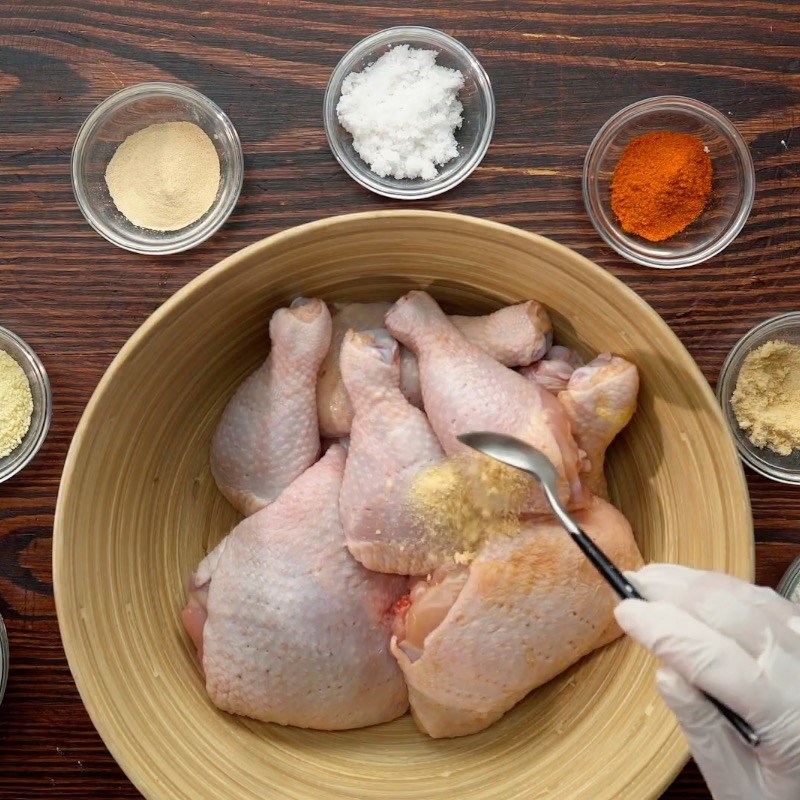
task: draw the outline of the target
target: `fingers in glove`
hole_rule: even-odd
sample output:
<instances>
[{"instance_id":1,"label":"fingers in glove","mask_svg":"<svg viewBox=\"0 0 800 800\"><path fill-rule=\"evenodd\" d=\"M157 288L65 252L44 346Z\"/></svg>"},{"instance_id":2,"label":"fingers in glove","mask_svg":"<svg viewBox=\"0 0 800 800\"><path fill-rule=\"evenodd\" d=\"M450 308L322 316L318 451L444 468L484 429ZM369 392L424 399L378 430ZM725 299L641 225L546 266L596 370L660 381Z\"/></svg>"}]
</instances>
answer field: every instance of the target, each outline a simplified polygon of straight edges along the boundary
<instances>
[{"instance_id":1,"label":"fingers in glove","mask_svg":"<svg viewBox=\"0 0 800 800\"><path fill-rule=\"evenodd\" d=\"M770 664L775 661L775 668L781 681L791 672L796 672L796 660L800 655L800 637L789 623L798 614L794 605L769 589L752 585L723 573L699 571L677 565L654 564L630 575L644 596L651 600L670 602L721 633L735 640L752 656Z\"/></svg>"},{"instance_id":2,"label":"fingers in glove","mask_svg":"<svg viewBox=\"0 0 800 800\"><path fill-rule=\"evenodd\" d=\"M707 584L719 589L725 589L754 605L763 607L783 622L798 615L797 606L768 587L758 586L725 573L699 570L681 565L664 563L651 563L638 570L626 573L643 591L648 590L661 593L666 591L683 593L695 590L697 584Z\"/></svg>"},{"instance_id":3,"label":"fingers in glove","mask_svg":"<svg viewBox=\"0 0 800 800\"><path fill-rule=\"evenodd\" d=\"M758 778L754 770L754 753L741 742L737 734L700 692L669 667L661 667L657 673L657 685L668 707L673 711L687 738L693 756L715 798L729 800L760 796L753 793Z\"/></svg>"},{"instance_id":4,"label":"fingers in glove","mask_svg":"<svg viewBox=\"0 0 800 800\"><path fill-rule=\"evenodd\" d=\"M757 726L779 714L771 684L764 680L761 665L735 641L720 633L673 604L659 601L648 602L627 599L617 606L615 613L618 623L628 634L683 677L686 681L713 696Z\"/></svg>"}]
</instances>

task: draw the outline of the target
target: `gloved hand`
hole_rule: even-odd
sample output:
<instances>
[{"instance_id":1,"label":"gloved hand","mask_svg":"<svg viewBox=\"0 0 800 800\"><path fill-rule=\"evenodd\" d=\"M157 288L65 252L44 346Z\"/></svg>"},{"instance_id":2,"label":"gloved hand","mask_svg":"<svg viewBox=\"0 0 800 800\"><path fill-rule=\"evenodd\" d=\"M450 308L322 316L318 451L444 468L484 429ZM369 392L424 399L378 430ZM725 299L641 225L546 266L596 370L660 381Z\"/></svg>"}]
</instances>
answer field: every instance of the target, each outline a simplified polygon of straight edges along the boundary
<instances>
[{"instance_id":1,"label":"gloved hand","mask_svg":"<svg viewBox=\"0 0 800 800\"><path fill-rule=\"evenodd\" d=\"M662 665L657 674L658 687L683 729L693 754L715 800L798 800L800 796L800 608L772 591L720 573L704 572L674 565L654 564L626 575L649 601L625 600L616 609L616 618L622 629L661 660ZM761 745L752 749L697 689L716 697L749 722L762 737Z\"/></svg>"}]
</instances>

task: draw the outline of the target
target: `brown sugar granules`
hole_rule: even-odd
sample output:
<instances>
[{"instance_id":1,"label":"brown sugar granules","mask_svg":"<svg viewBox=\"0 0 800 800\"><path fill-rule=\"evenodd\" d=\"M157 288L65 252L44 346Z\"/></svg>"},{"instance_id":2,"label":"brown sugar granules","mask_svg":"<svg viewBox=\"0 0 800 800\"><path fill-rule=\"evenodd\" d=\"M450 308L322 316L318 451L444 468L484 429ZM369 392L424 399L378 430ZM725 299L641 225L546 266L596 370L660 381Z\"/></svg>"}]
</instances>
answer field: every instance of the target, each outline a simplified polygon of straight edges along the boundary
<instances>
[{"instance_id":1,"label":"brown sugar granules","mask_svg":"<svg viewBox=\"0 0 800 800\"><path fill-rule=\"evenodd\" d=\"M800 449L800 345L792 344L785 341L776 340L767 342L748 354L741 367L731 402L738 423L753 444L759 447L765 447L781 455L788 456L795 450Z\"/></svg>"},{"instance_id":2,"label":"brown sugar granules","mask_svg":"<svg viewBox=\"0 0 800 800\"><path fill-rule=\"evenodd\" d=\"M635 138L626 146L616 166L611 185L611 206L624 231L635 234L654 242L662 241L682 231L700 216L710 196L712 185L712 168L711 159L702 141L688 134L668 131L654 131Z\"/></svg>"}]
</instances>

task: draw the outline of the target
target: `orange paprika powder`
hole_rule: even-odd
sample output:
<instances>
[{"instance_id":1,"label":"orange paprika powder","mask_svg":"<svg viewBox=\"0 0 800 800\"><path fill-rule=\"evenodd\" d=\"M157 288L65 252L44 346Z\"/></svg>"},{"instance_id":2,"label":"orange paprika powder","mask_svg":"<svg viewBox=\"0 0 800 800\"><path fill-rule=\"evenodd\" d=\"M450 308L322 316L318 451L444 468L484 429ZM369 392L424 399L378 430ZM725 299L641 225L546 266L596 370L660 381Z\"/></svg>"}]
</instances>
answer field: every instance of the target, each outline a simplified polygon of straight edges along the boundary
<instances>
[{"instance_id":1,"label":"orange paprika powder","mask_svg":"<svg viewBox=\"0 0 800 800\"><path fill-rule=\"evenodd\" d=\"M635 138L626 146L616 166L611 183L611 206L624 231L635 234L654 242L662 241L682 231L700 216L711 193L712 166L711 159L702 142L692 135L669 131L654 131Z\"/></svg>"}]
</instances>

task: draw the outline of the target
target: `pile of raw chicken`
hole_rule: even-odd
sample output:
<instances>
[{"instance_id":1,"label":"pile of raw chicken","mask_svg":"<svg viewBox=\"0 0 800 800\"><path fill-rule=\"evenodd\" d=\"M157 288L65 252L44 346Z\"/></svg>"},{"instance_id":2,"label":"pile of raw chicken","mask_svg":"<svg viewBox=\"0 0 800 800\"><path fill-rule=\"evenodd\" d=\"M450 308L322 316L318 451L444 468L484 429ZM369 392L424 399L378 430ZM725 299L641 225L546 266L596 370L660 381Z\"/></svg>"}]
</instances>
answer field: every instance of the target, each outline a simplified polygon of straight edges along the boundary
<instances>
[{"instance_id":1,"label":"pile of raw chicken","mask_svg":"<svg viewBox=\"0 0 800 800\"><path fill-rule=\"evenodd\" d=\"M545 308L532 300L480 317L447 316L426 292L413 291L396 302L328 306L321 300L300 299L275 313L270 322L271 349L265 363L241 385L226 408L213 438L210 466L219 488L245 518L201 563L191 579L183 622L197 649L210 698L222 710L266 721L325 730L356 728L392 720L410 708L419 729L433 737L461 736L485 729L538 686L621 634L613 619L614 595L546 511L534 481L515 535L489 532L467 564L456 558L454 540L431 534L409 500L415 478L446 460L466 457L457 435L472 430L494 430L517 436L547 453L560 474L562 496L581 526L625 570L642 563L628 522L607 500L603 464L606 447L634 414L639 381L635 365L605 353L584 366L576 354L552 343L552 327Z\"/></svg>"}]
</instances>

